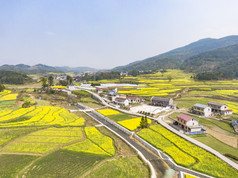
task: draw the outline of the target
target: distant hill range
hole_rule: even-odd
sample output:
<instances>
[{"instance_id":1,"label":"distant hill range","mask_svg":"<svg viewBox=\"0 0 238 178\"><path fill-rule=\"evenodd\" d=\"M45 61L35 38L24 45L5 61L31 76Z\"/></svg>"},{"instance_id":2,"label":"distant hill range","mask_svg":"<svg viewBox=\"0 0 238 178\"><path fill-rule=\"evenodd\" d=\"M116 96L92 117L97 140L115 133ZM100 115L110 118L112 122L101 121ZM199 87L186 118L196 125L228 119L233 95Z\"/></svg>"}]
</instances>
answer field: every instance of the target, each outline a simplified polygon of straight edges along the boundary
<instances>
[{"instance_id":1,"label":"distant hill range","mask_svg":"<svg viewBox=\"0 0 238 178\"><path fill-rule=\"evenodd\" d=\"M223 38L217 39L208 38L200 40L190 44L183 47L178 48L162 54L139 61L134 62L124 66L120 66L113 69L114 70L126 71L131 70L147 70L170 69L176 69L180 68L190 72L195 72L197 73L211 71L218 71L222 72L235 73L238 66L238 36L232 35L234 36L228 36Z\"/></svg>"},{"instance_id":2,"label":"distant hill range","mask_svg":"<svg viewBox=\"0 0 238 178\"><path fill-rule=\"evenodd\" d=\"M42 73L42 74L50 72L57 73L70 72L74 72L79 73L87 71L96 71L96 69L87 67L74 67L76 68L68 67L54 67L41 64L39 64L32 66L27 65L23 64L13 65L9 65L5 64L5 65L0 66L0 70L13 71L20 73L27 74L35 74Z\"/></svg>"}]
</instances>

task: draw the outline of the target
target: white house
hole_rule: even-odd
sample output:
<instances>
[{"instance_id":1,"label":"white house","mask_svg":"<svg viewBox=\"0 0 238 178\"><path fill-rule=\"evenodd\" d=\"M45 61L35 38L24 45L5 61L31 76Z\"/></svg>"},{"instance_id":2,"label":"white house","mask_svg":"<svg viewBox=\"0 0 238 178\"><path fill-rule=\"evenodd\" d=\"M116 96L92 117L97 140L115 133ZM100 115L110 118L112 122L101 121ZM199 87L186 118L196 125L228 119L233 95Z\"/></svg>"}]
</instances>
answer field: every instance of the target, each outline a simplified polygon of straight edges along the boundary
<instances>
[{"instance_id":1,"label":"white house","mask_svg":"<svg viewBox=\"0 0 238 178\"><path fill-rule=\"evenodd\" d=\"M98 94L103 93L103 89L98 87L97 86L96 90Z\"/></svg>"},{"instance_id":2,"label":"white house","mask_svg":"<svg viewBox=\"0 0 238 178\"><path fill-rule=\"evenodd\" d=\"M69 90L75 90L75 85L74 84L70 84L68 87Z\"/></svg>"},{"instance_id":3,"label":"white house","mask_svg":"<svg viewBox=\"0 0 238 178\"><path fill-rule=\"evenodd\" d=\"M208 102L208 106L212 108L212 112L217 113L221 113L219 114L226 115L231 114L234 112L231 110L227 108L229 107L225 104L214 102Z\"/></svg>"},{"instance_id":4,"label":"white house","mask_svg":"<svg viewBox=\"0 0 238 178\"><path fill-rule=\"evenodd\" d=\"M128 99L130 104L133 103L140 103L141 101L141 99L137 97L133 96L129 97L126 98Z\"/></svg>"},{"instance_id":5,"label":"white house","mask_svg":"<svg viewBox=\"0 0 238 178\"><path fill-rule=\"evenodd\" d=\"M196 114L201 115L206 117L211 116L212 112L211 106L210 108L208 105L198 104L198 103L194 105L192 109L193 113Z\"/></svg>"},{"instance_id":6,"label":"white house","mask_svg":"<svg viewBox=\"0 0 238 178\"><path fill-rule=\"evenodd\" d=\"M185 130L187 132L201 132L202 130L202 126L199 125L197 120L189 116L184 114L181 114L178 116L177 117L178 126Z\"/></svg>"},{"instance_id":7,"label":"white house","mask_svg":"<svg viewBox=\"0 0 238 178\"><path fill-rule=\"evenodd\" d=\"M116 105L117 104L123 106L128 106L129 104L129 103L128 99L124 98L121 98L119 97L114 99L116 100L114 101Z\"/></svg>"}]
</instances>

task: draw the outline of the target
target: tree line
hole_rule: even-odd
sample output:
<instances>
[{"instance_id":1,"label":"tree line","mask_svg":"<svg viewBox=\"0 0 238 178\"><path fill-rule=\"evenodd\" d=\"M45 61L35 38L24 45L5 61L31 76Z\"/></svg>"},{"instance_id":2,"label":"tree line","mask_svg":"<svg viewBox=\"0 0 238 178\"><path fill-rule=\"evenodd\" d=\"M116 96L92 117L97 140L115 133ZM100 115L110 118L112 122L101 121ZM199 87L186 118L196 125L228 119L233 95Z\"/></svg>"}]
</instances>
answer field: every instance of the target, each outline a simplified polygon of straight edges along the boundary
<instances>
[{"instance_id":1,"label":"tree line","mask_svg":"<svg viewBox=\"0 0 238 178\"><path fill-rule=\"evenodd\" d=\"M0 84L0 92L4 91L5 87L3 84Z\"/></svg>"},{"instance_id":2,"label":"tree line","mask_svg":"<svg viewBox=\"0 0 238 178\"><path fill-rule=\"evenodd\" d=\"M31 78L24 74L16 73L18 72L9 71L1 70L0 73L0 83L5 84L22 84L30 82L34 81Z\"/></svg>"},{"instance_id":3,"label":"tree line","mask_svg":"<svg viewBox=\"0 0 238 178\"><path fill-rule=\"evenodd\" d=\"M195 75L194 79L197 80L203 81L208 80L222 80L229 79L233 79L233 75L228 73L218 72L205 72L203 73L199 73Z\"/></svg>"},{"instance_id":4,"label":"tree line","mask_svg":"<svg viewBox=\"0 0 238 178\"><path fill-rule=\"evenodd\" d=\"M54 77L51 75L47 77L43 77L41 78L42 88L47 88L45 87L53 86L54 84ZM67 75L66 80L61 80L59 81L59 85L65 86L69 85L73 83L73 78L71 76Z\"/></svg>"}]
</instances>

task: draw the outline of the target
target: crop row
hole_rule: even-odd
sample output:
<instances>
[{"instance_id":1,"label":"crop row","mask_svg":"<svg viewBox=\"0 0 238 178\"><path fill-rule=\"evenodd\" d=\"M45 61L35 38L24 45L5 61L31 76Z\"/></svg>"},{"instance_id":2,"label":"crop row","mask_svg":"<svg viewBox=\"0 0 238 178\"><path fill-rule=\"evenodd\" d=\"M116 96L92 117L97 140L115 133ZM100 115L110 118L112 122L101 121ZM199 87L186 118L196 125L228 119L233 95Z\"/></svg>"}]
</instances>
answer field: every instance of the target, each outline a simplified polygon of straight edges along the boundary
<instances>
[{"instance_id":1,"label":"crop row","mask_svg":"<svg viewBox=\"0 0 238 178\"><path fill-rule=\"evenodd\" d=\"M34 108L34 107L27 108L23 108L15 111L7 115L0 117L0 122L5 121L9 121L13 119L17 119L14 121L19 121L17 122L12 122L4 123L0 124L0 127L8 127L29 126L44 126L48 125L69 126L83 126L85 122L85 120L73 114L66 110L59 107L43 106L42 107L38 107Z\"/></svg>"},{"instance_id":2,"label":"crop row","mask_svg":"<svg viewBox=\"0 0 238 178\"><path fill-rule=\"evenodd\" d=\"M71 143L77 141L81 140L83 137L82 133L81 128L73 128L67 127L69 128L51 128L43 130L40 130L27 135L19 138L10 143L3 147L2 152L10 152L31 153L39 153L41 154L46 153L55 149L61 146L62 145Z\"/></svg>"},{"instance_id":3,"label":"crop row","mask_svg":"<svg viewBox=\"0 0 238 178\"><path fill-rule=\"evenodd\" d=\"M93 142L93 143L97 145L101 148L106 152L111 155L114 155L115 153L115 149L113 144L113 140L110 138L106 136L105 136L101 133L94 127L85 127L85 131L87 138Z\"/></svg>"},{"instance_id":4,"label":"crop row","mask_svg":"<svg viewBox=\"0 0 238 178\"><path fill-rule=\"evenodd\" d=\"M116 115L121 113L117 111L112 109L104 109L102 110L98 110L98 112L106 116L111 115Z\"/></svg>"},{"instance_id":5,"label":"crop row","mask_svg":"<svg viewBox=\"0 0 238 178\"><path fill-rule=\"evenodd\" d=\"M9 90L5 90L1 92L0 93L0 97L11 93L11 91Z\"/></svg>"},{"instance_id":6,"label":"crop row","mask_svg":"<svg viewBox=\"0 0 238 178\"><path fill-rule=\"evenodd\" d=\"M169 154L176 162L184 166L183 162L182 164L177 161L183 158L185 153L187 156L183 159L185 164L188 160L189 160L191 156L195 158L198 161L194 164L193 169L216 177L237 177L238 175L237 171L221 160L212 154L197 146L191 143L171 132L159 125L154 125L149 128L151 129L149 129L140 131L139 135L146 140L154 145L158 148ZM163 146L168 144L167 143L168 139L175 147L171 150L171 147ZM181 153L171 154L171 153L176 152L176 149L180 149L183 153ZM164 139L161 138L166 138ZM169 153L170 150L171 152Z\"/></svg>"},{"instance_id":7,"label":"crop row","mask_svg":"<svg viewBox=\"0 0 238 178\"><path fill-rule=\"evenodd\" d=\"M18 95L19 94L6 94L8 95L4 95L0 97L0 101L5 101L16 100L16 99Z\"/></svg>"}]
</instances>

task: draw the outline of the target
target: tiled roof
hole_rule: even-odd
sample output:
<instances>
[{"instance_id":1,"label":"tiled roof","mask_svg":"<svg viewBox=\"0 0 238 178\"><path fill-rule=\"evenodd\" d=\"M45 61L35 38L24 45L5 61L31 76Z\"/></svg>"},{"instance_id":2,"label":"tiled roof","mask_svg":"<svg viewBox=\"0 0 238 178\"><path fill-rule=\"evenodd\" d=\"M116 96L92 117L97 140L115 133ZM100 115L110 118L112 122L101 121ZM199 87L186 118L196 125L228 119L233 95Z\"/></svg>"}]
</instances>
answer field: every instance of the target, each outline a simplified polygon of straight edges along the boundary
<instances>
[{"instance_id":1,"label":"tiled roof","mask_svg":"<svg viewBox=\"0 0 238 178\"><path fill-rule=\"evenodd\" d=\"M162 98L154 96L150 99L154 100L163 101L169 102L170 100L170 98Z\"/></svg>"},{"instance_id":2,"label":"tiled roof","mask_svg":"<svg viewBox=\"0 0 238 178\"><path fill-rule=\"evenodd\" d=\"M127 99L136 100L138 98L136 97L130 96L132 97L127 97Z\"/></svg>"},{"instance_id":3,"label":"tiled roof","mask_svg":"<svg viewBox=\"0 0 238 178\"><path fill-rule=\"evenodd\" d=\"M230 109L228 110L222 110L222 112L229 112L234 111Z\"/></svg>"},{"instance_id":4,"label":"tiled roof","mask_svg":"<svg viewBox=\"0 0 238 178\"><path fill-rule=\"evenodd\" d=\"M197 103L193 106L197 107L206 109L205 108L209 106L205 105Z\"/></svg>"},{"instance_id":5,"label":"tiled roof","mask_svg":"<svg viewBox=\"0 0 238 178\"><path fill-rule=\"evenodd\" d=\"M188 122L188 121L193 119L193 118L189 116L184 114L179 114L181 115L177 116L177 118L185 121Z\"/></svg>"},{"instance_id":6,"label":"tiled roof","mask_svg":"<svg viewBox=\"0 0 238 178\"><path fill-rule=\"evenodd\" d=\"M208 102L208 104L219 106L222 106L227 104L225 104L214 102Z\"/></svg>"},{"instance_id":7,"label":"tiled roof","mask_svg":"<svg viewBox=\"0 0 238 178\"><path fill-rule=\"evenodd\" d=\"M116 101L125 101L127 99L125 98L115 98Z\"/></svg>"}]
</instances>

